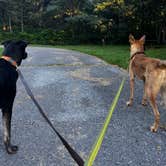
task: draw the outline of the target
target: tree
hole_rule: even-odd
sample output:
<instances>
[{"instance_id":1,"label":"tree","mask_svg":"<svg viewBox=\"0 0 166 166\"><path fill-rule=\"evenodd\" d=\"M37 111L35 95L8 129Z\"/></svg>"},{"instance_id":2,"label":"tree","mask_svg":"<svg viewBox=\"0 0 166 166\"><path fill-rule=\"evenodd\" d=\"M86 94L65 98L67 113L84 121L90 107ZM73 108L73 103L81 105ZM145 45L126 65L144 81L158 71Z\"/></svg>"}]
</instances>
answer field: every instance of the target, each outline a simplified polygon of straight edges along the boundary
<instances>
[{"instance_id":1,"label":"tree","mask_svg":"<svg viewBox=\"0 0 166 166\"><path fill-rule=\"evenodd\" d=\"M128 27L129 27L131 32L135 32L141 35L145 33L149 36L147 37L157 41L159 43L163 43L165 42L166 34L166 30L165 32L166 26L166 22L165 18L166 14L166 5L165 0L160 0L156 1L150 0L141 0L137 1L133 0L128 0L126 3L126 5L129 9L130 7L130 15L126 16L126 19L128 23Z\"/></svg>"},{"instance_id":2,"label":"tree","mask_svg":"<svg viewBox=\"0 0 166 166\"><path fill-rule=\"evenodd\" d=\"M159 43L166 43L166 5L165 0L160 0L156 1L152 0L84 0L14 0L0 0L0 25L4 31L11 32L28 32L35 33L36 28L44 31L44 35L47 32L53 31L53 34L64 35L62 38L65 40L65 38L81 42L111 42L116 43L123 42L127 41L128 35L130 33L134 33L136 36L144 34L148 35L148 39L157 41Z\"/></svg>"},{"instance_id":3,"label":"tree","mask_svg":"<svg viewBox=\"0 0 166 166\"><path fill-rule=\"evenodd\" d=\"M95 11L99 18L101 18L101 20L104 20L100 27L101 27L101 30L104 29L104 34L103 34L105 37L103 37L103 41L106 37L108 38L110 38L106 40L111 40L115 42L120 42L124 40L123 38L126 38L127 25L126 25L125 21L124 17L125 18L124 14L125 12L125 1L123 0L112 0L106 1L96 0L95 3L96 3L94 11Z\"/></svg>"},{"instance_id":4,"label":"tree","mask_svg":"<svg viewBox=\"0 0 166 166\"><path fill-rule=\"evenodd\" d=\"M9 29L10 32L14 31L12 29L12 15L16 14L14 13L12 9L11 11L12 4L13 4L11 0L5 0L7 1L1 0L0 2L2 19L3 29L5 30Z\"/></svg>"}]
</instances>

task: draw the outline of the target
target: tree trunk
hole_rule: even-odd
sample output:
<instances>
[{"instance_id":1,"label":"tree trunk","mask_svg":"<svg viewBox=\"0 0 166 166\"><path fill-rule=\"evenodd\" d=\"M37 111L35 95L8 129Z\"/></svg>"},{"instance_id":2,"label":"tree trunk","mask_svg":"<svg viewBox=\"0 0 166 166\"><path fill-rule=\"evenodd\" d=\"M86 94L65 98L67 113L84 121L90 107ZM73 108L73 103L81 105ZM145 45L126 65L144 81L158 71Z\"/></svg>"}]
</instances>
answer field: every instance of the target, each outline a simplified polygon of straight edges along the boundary
<instances>
[{"instance_id":1,"label":"tree trunk","mask_svg":"<svg viewBox=\"0 0 166 166\"><path fill-rule=\"evenodd\" d=\"M161 38L161 26L160 25L156 25L156 29L155 27L156 31L155 29L156 33L156 36L157 44L160 44Z\"/></svg>"},{"instance_id":2,"label":"tree trunk","mask_svg":"<svg viewBox=\"0 0 166 166\"><path fill-rule=\"evenodd\" d=\"M163 27L162 32L162 44L165 44L166 42L166 27Z\"/></svg>"},{"instance_id":3,"label":"tree trunk","mask_svg":"<svg viewBox=\"0 0 166 166\"><path fill-rule=\"evenodd\" d=\"M11 34L13 32L12 27L11 18L10 14L8 18L9 20L8 19L9 23L9 30Z\"/></svg>"},{"instance_id":4,"label":"tree trunk","mask_svg":"<svg viewBox=\"0 0 166 166\"><path fill-rule=\"evenodd\" d=\"M22 3L21 16L21 32L24 32L24 20L23 9L23 5Z\"/></svg>"},{"instance_id":5,"label":"tree trunk","mask_svg":"<svg viewBox=\"0 0 166 166\"><path fill-rule=\"evenodd\" d=\"M24 24L22 19L21 22L21 32L24 32Z\"/></svg>"}]
</instances>

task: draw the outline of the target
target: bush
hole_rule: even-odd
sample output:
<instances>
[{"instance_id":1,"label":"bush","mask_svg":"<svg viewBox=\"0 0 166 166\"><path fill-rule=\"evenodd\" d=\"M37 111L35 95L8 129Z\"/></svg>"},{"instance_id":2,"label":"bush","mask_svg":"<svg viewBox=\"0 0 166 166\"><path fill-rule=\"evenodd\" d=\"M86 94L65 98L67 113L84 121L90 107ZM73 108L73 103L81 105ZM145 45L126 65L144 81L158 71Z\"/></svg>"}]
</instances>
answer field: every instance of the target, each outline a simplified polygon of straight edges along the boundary
<instances>
[{"instance_id":1,"label":"bush","mask_svg":"<svg viewBox=\"0 0 166 166\"><path fill-rule=\"evenodd\" d=\"M1 42L5 40L25 40L31 43L32 44L40 44L47 45L64 44L68 44L65 42L67 38L67 34L63 31L56 31L48 29L43 29L45 30L35 30L38 31L34 33L26 32L12 32L14 33L6 32L0 32L0 40Z\"/></svg>"},{"instance_id":2,"label":"bush","mask_svg":"<svg viewBox=\"0 0 166 166\"><path fill-rule=\"evenodd\" d=\"M0 35L0 41L9 40L24 40L29 41L33 40L33 35L25 32L15 33L5 32L1 32Z\"/></svg>"}]
</instances>

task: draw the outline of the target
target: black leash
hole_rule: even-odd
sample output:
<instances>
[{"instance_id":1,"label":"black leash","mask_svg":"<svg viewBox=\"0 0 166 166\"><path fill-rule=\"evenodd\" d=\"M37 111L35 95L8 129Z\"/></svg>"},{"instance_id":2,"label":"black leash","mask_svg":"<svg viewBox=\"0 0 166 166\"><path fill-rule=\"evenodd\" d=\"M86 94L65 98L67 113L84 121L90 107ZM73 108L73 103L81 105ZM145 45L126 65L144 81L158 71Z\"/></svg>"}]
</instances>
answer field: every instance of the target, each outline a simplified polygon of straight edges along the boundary
<instances>
[{"instance_id":1,"label":"black leash","mask_svg":"<svg viewBox=\"0 0 166 166\"><path fill-rule=\"evenodd\" d=\"M63 144L66 148L70 154L71 156L79 166L84 166L84 162L83 160L78 154L69 144L60 134L55 128L44 112L43 110L35 98L32 92L24 78L20 70L18 68L17 71L24 86L28 94L36 106L43 117L53 130L58 136L62 142Z\"/></svg>"}]
</instances>

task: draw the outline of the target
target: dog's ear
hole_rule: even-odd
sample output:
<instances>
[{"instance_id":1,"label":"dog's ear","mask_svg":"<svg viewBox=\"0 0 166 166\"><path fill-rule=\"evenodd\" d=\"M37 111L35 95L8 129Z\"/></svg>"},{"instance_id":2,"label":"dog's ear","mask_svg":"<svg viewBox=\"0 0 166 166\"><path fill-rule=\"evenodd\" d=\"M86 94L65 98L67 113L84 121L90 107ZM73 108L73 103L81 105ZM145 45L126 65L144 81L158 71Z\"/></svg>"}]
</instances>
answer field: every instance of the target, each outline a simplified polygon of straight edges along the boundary
<instances>
[{"instance_id":1,"label":"dog's ear","mask_svg":"<svg viewBox=\"0 0 166 166\"><path fill-rule=\"evenodd\" d=\"M145 42L145 40L146 36L144 34L139 40L143 45Z\"/></svg>"},{"instance_id":2,"label":"dog's ear","mask_svg":"<svg viewBox=\"0 0 166 166\"><path fill-rule=\"evenodd\" d=\"M16 42L18 44L23 47L28 47L26 46L30 43L29 42L22 40L20 40Z\"/></svg>"},{"instance_id":3,"label":"dog's ear","mask_svg":"<svg viewBox=\"0 0 166 166\"><path fill-rule=\"evenodd\" d=\"M129 43L131 44L135 42L135 39L133 35L131 33L129 36Z\"/></svg>"},{"instance_id":4,"label":"dog's ear","mask_svg":"<svg viewBox=\"0 0 166 166\"><path fill-rule=\"evenodd\" d=\"M12 40L8 40L3 42L0 44L4 45L5 48L10 42L11 44Z\"/></svg>"}]
</instances>

